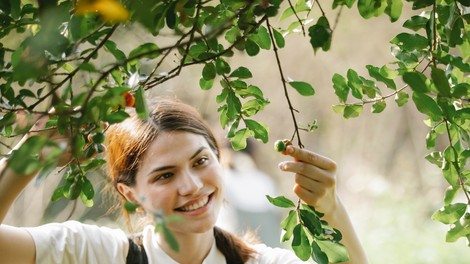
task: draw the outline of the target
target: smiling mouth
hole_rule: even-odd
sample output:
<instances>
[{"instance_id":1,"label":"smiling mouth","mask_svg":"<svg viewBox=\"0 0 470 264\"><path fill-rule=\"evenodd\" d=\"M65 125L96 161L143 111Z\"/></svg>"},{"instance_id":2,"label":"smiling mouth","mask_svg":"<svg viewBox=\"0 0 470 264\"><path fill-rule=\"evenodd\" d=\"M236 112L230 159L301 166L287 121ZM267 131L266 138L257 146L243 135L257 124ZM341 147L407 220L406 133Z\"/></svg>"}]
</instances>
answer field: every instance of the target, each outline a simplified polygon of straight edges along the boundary
<instances>
[{"instance_id":1,"label":"smiling mouth","mask_svg":"<svg viewBox=\"0 0 470 264\"><path fill-rule=\"evenodd\" d=\"M190 205L181 207L176 209L176 211L188 212L193 211L205 206L209 201L211 196L206 196L198 202Z\"/></svg>"}]
</instances>

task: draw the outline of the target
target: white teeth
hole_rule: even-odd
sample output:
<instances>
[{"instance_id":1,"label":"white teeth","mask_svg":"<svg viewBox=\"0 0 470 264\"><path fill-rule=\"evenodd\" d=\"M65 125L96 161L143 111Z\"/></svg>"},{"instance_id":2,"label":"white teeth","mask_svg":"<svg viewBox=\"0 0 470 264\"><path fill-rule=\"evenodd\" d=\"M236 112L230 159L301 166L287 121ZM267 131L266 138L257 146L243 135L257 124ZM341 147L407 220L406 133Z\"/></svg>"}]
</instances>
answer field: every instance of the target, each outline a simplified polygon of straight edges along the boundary
<instances>
[{"instance_id":1,"label":"white teeth","mask_svg":"<svg viewBox=\"0 0 470 264\"><path fill-rule=\"evenodd\" d=\"M192 211L200 208L207 204L209 197L206 196L206 197L199 202L191 205L187 206L181 208L182 211Z\"/></svg>"}]
</instances>

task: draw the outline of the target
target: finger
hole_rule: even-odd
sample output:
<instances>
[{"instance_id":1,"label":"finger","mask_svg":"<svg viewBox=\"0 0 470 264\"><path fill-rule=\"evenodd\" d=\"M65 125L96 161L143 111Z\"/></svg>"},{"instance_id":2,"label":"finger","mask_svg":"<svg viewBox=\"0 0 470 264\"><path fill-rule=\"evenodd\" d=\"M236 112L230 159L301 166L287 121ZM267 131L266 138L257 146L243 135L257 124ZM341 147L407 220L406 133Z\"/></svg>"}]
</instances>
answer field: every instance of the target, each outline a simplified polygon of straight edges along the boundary
<instances>
[{"instance_id":1,"label":"finger","mask_svg":"<svg viewBox=\"0 0 470 264\"><path fill-rule=\"evenodd\" d=\"M286 154L296 159L297 160L309 163L318 167L325 170L331 171L335 171L337 166L335 162L332 160L328 158L313 152L305 149L301 149L297 147L292 146L288 146L286 150Z\"/></svg>"},{"instance_id":2,"label":"finger","mask_svg":"<svg viewBox=\"0 0 470 264\"><path fill-rule=\"evenodd\" d=\"M296 184L293 189L294 193L303 201L308 204L314 206L319 202L319 200L325 196L326 192L322 191L313 191L305 189L302 185Z\"/></svg>"},{"instance_id":3,"label":"finger","mask_svg":"<svg viewBox=\"0 0 470 264\"><path fill-rule=\"evenodd\" d=\"M333 173L329 171L320 168L314 165L304 162L286 161L279 164L280 169L284 171L292 172L300 175L311 180L323 183L327 186L331 187L335 185L335 178Z\"/></svg>"},{"instance_id":4,"label":"finger","mask_svg":"<svg viewBox=\"0 0 470 264\"><path fill-rule=\"evenodd\" d=\"M322 189L324 190L333 188L335 185L335 180L334 178L329 176L322 173L313 175L305 175L297 173L295 176L295 183L300 185L304 187L306 189L312 191Z\"/></svg>"}]
</instances>

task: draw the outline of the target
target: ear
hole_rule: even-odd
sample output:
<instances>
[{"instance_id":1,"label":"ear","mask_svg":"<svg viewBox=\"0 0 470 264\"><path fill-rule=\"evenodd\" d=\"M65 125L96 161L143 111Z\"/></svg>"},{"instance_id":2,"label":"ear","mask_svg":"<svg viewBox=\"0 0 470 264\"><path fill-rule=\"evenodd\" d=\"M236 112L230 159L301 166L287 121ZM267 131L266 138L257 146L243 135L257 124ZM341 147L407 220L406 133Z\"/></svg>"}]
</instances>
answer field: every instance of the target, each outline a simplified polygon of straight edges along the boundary
<instances>
[{"instance_id":1,"label":"ear","mask_svg":"<svg viewBox=\"0 0 470 264\"><path fill-rule=\"evenodd\" d=\"M125 198L127 200L133 203L137 204L141 203L136 198L136 196L134 188L122 183L117 183L117 189Z\"/></svg>"}]
</instances>

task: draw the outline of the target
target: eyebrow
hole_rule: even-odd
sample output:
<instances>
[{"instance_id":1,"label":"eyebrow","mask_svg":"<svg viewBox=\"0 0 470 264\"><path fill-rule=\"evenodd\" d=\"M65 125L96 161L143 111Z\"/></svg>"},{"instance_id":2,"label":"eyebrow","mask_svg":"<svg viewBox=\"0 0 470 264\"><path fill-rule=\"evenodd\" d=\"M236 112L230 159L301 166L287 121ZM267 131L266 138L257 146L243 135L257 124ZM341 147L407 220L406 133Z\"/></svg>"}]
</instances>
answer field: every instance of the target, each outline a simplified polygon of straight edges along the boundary
<instances>
[{"instance_id":1,"label":"eyebrow","mask_svg":"<svg viewBox=\"0 0 470 264\"><path fill-rule=\"evenodd\" d=\"M148 172L147 177L151 176L152 175L156 172L163 171L175 168L177 166L171 165L170 166L166 166L158 167L154 169L149 173ZM194 158L201 152L206 149L208 148L204 146L203 146L199 148L195 151L195 153L187 160L192 160Z\"/></svg>"}]
</instances>

